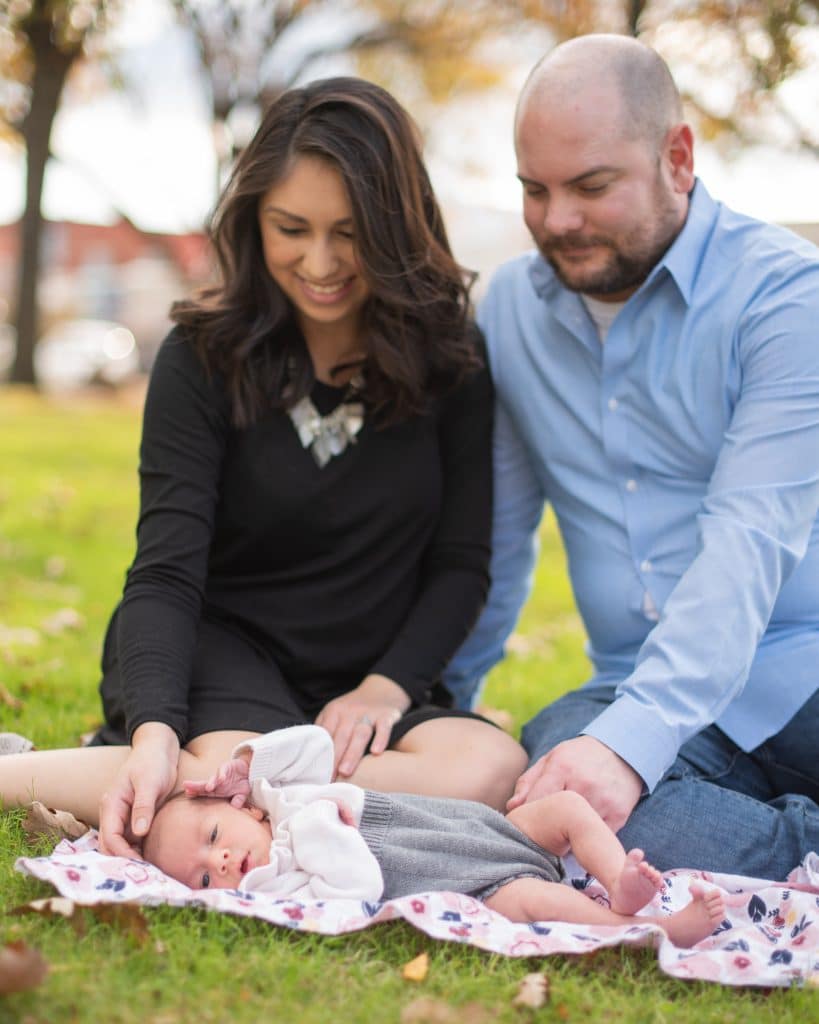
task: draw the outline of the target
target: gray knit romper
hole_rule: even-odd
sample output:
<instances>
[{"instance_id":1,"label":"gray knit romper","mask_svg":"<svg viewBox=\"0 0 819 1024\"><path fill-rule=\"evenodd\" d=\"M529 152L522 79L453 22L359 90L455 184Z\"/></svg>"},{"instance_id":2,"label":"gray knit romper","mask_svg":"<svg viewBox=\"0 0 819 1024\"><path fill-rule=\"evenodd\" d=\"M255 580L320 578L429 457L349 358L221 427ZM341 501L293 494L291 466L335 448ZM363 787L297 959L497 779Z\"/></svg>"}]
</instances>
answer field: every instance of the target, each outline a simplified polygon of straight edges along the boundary
<instances>
[{"instance_id":1,"label":"gray knit romper","mask_svg":"<svg viewBox=\"0 0 819 1024\"><path fill-rule=\"evenodd\" d=\"M454 891L485 900L506 883L520 877L537 877L554 883L563 879L563 869L559 858L542 849L497 811L478 802L405 794L386 794L367 791L359 831L381 867L384 880L383 900L427 891Z\"/></svg>"}]
</instances>

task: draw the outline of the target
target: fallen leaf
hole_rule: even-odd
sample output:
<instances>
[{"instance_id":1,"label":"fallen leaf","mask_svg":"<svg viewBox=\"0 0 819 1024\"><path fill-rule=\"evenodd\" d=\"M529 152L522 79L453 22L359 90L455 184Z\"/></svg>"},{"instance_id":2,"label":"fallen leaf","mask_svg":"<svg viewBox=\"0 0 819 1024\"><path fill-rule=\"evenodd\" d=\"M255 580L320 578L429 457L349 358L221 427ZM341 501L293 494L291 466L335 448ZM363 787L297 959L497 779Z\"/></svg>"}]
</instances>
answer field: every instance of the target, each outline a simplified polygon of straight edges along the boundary
<instances>
[{"instance_id":1,"label":"fallen leaf","mask_svg":"<svg viewBox=\"0 0 819 1024\"><path fill-rule=\"evenodd\" d=\"M27 808L27 814L22 823L23 830L30 838L35 839L43 836L57 840L65 838L75 839L89 831L89 826L77 819L68 811L50 809L38 801L33 801Z\"/></svg>"},{"instance_id":2,"label":"fallen leaf","mask_svg":"<svg viewBox=\"0 0 819 1024\"><path fill-rule=\"evenodd\" d=\"M41 642L41 638L40 634L37 630L27 627L11 627L0 624L0 645L7 646L19 644L22 645L35 646Z\"/></svg>"},{"instance_id":3,"label":"fallen leaf","mask_svg":"<svg viewBox=\"0 0 819 1024\"><path fill-rule=\"evenodd\" d=\"M405 964L402 970L402 977L406 980L417 982L421 982L426 978L429 967L429 956L425 951Z\"/></svg>"},{"instance_id":4,"label":"fallen leaf","mask_svg":"<svg viewBox=\"0 0 819 1024\"><path fill-rule=\"evenodd\" d=\"M454 1024L457 1020L454 1008L442 1001L426 997L413 1000L403 1008L400 1015L401 1024Z\"/></svg>"},{"instance_id":5,"label":"fallen leaf","mask_svg":"<svg viewBox=\"0 0 819 1024\"><path fill-rule=\"evenodd\" d=\"M14 710L20 710L23 706L23 702L9 691L6 686L0 683L0 704L3 704Z\"/></svg>"},{"instance_id":6,"label":"fallen leaf","mask_svg":"<svg viewBox=\"0 0 819 1024\"><path fill-rule=\"evenodd\" d=\"M148 923L139 905L131 902L116 904L102 904L80 905L69 899L62 897L53 897L31 901L8 912L12 915L17 916L34 913L44 916L61 917L69 921L78 934L84 934L86 929L85 919L82 911L89 913L98 921L128 935L141 946L145 945L150 939ZM159 943L156 952L165 950Z\"/></svg>"},{"instance_id":7,"label":"fallen leaf","mask_svg":"<svg viewBox=\"0 0 819 1024\"><path fill-rule=\"evenodd\" d=\"M147 920L140 906L135 903L126 902L117 904L94 904L87 908L98 920L131 937L140 946L146 945L150 939L150 934Z\"/></svg>"},{"instance_id":8,"label":"fallen leaf","mask_svg":"<svg viewBox=\"0 0 819 1024\"><path fill-rule=\"evenodd\" d=\"M401 1024L484 1024L497 1019L496 1015L480 1003L474 1001L458 1006L452 1006L440 1000L427 997L422 997L412 1001L402 1009L400 1017Z\"/></svg>"},{"instance_id":9,"label":"fallen leaf","mask_svg":"<svg viewBox=\"0 0 819 1024\"><path fill-rule=\"evenodd\" d=\"M66 561L63 557L55 555L48 558L45 563L44 570L45 576L49 579L57 579L63 576L66 570Z\"/></svg>"},{"instance_id":10,"label":"fallen leaf","mask_svg":"<svg viewBox=\"0 0 819 1024\"><path fill-rule=\"evenodd\" d=\"M48 964L39 952L21 941L15 941L0 947L0 994L4 994L32 989L42 983L48 970Z\"/></svg>"},{"instance_id":11,"label":"fallen leaf","mask_svg":"<svg viewBox=\"0 0 819 1024\"><path fill-rule=\"evenodd\" d=\"M535 1009L540 1009L548 1002L550 994L548 977L540 973L531 973L524 976L519 984L517 993L511 1003L516 1006L523 1006Z\"/></svg>"},{"instance_id":12,"label":"fallen leaf","mask_svg":"<svg viewBox=\"0 0 819 1024\"><path fill-rule=\"evenodd\" d=\"M85 618L75 609L67 607L58 610L51 616L41 622L41 627L43 631L50 635L56 635L67 630L79 630L85 627Z\"/></svg>"},{"instance_id":13,"label":"fallen leaf","mask_svg":"<svg viewBox=\"0 0 819 1024\"><path fill-rule=\"evenodd\" d=\"M77 935L81 936L85 934L85 922L77 906L72 900L62 897L53 897L33 901L17 907L8 912L12 915L17 916L33 913L46 917L61 917L69 921Z\"/></svg>"}]
</instances>

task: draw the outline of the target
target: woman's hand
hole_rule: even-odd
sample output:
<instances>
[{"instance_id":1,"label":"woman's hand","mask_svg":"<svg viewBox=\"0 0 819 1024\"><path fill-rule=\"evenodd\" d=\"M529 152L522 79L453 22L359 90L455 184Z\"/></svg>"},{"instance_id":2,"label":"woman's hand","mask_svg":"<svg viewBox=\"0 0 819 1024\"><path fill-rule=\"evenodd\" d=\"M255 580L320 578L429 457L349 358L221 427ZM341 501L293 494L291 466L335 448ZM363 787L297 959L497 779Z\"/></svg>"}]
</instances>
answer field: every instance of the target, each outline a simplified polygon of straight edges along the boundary
<instances>
[{"instance_id":1,"label":"woman's hand","mask_svg":"<svg viewBox=\"0 0 819 1024\"><path fill-rule=\"evenodd\" d=\"M335 751L335 774L348 777L355 772L369 744L369 753L379 755L387 748L392 728L410 706L410 697L397 683L382 675L370 674L354 690L329 702L316 718L316 724L326 729L332 735Z\"/></svg>"},{"instance_id":2,"label":"woman's hand","mask_svg":"<svg viewBox=\"0 0 819 1024\"><path fill-rule=\"evenodd\" d=\"M213 776L207 780L188 780L183 783L185 792L189 796L219 797L228 799L234 807L239 808L244 806L251 791L249 780L250 752L224 762Z\"/></svg>"},{"instance_id":3,"label":"woman's hand","mask_svg":"<svg viewBox=\"0 0 819 1024\"><path fill-rule=\"evenodd\" d=\"M140 857L139 850L130 842L137 843L148 832L158 804L172 792L176 782L179 753L179 744L176 734L169 726L154 721L138 726L132 738L132 751L111 785L102 798L100 806L100 848L103 853L128 857Z\"/></svg>"}]
</instances>

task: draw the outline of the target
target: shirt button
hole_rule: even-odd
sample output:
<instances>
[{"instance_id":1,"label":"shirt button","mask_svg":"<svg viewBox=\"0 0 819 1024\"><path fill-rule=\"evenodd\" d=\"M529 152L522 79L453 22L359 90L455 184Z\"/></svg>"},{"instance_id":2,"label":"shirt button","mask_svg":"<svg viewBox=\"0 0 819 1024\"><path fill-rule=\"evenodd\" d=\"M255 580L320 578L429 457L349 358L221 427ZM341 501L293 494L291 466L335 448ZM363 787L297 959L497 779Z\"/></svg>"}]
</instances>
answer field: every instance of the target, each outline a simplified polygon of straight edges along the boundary
<instances>
[{"instance_id":1,"label":"shirt button","mask_svg":"<svg viewBox=\"0 0 819 1024\"><path fill-rule=\"evenodd\" d=\"M625 487L627 491L633 493L638 489L638 485L636 479L631 478L626 481Z\"/></svg>"},{"instance_id":2,"label":"shirt button","mask_svg":"<svg viewBox=\"0 0 819 1024\"><path fill-rule=\"evenodd\" d=\"M651 560L646 559L641 562L640 566L640 570L645 573L651 572L653 567Z\"/></svg>"},{"instance_id":3,"label":"shirt button","mask_svg":"<svg viewBox=\"0 0 819 1024\"><path fill-rule=\"evenodd\" d=\"M618 407L619 404L617 399L615 397L611 397L608 401L608 407L610 411L615 411Z\"/></svg>"}]
</instances>

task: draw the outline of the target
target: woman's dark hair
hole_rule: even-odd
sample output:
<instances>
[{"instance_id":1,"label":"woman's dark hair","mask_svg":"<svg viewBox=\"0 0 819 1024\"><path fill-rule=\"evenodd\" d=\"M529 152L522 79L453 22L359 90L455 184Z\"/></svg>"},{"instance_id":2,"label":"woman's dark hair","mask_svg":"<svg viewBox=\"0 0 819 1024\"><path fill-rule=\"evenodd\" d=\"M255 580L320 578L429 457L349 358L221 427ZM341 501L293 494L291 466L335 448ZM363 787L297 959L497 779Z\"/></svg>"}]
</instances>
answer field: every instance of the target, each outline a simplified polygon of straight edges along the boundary
<instances>
[{"instance_id":1,"label":"woman's dark hair","mask_svg":"<svg viewBox=\"0 0 819 1024\"><path fill-rule=\"evenodd\" d=\"M259 200L288 173L299 155L324 159L340 173L350 199L357 255L370 292L361 314L366 351L363 398L383 423L398 420L423 410L431 397L451 388L477 360L469 326L469 290L475 276L456 264L421 155L418 128L389 92L365 80L339 76L286 92L269 107L253 140L241 155L211 219L209 233L219 263L220 281L172 307L171 318L188 329L207 367L224 375L232 402L234 422L241 427L253 422L265 407L290 407L311 389L314 375L308 354L295 329L291 306L266 269L259 224Z\"/></svg>"}]
</instances>

